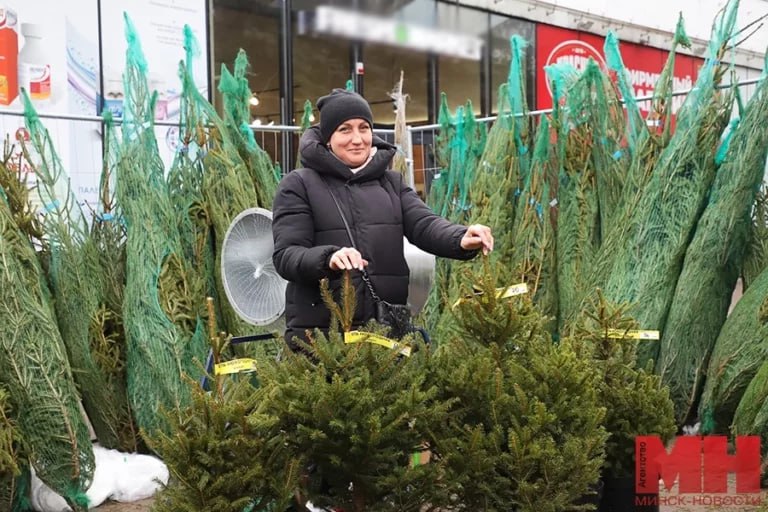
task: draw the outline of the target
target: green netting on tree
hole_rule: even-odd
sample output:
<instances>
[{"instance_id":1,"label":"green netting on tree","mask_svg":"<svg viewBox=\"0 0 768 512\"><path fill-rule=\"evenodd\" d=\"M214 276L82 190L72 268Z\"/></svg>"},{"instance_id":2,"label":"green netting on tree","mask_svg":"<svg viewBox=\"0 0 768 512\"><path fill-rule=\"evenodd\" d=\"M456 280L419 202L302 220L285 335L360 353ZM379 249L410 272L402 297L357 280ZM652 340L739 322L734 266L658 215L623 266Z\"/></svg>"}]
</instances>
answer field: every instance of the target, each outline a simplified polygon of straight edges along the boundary
<instances>
[{"instance_id":1,"label":"green netting on tree","mask_svg":"<svg viewBox=\"0 0 768 512\"><path fill-rule=\"evenodd\" d=\"M753 206L751 218L751 223L747 246L744 258L742 274L743 286L744 290L748 289L761 272L768 266L768 187L764 183L757 192L755 202Z\"/></svg>"},{"instance_id":2,"label":"green netting on tree","mask_svg":"<svg viewBox=\"0 0 768 512\"><path fill-rule=\"evenodd\" d=\"M21 473L10 482L10 486L5 491L7 494L0 496L0 506L3 506L2 510L6 510L10 512L35 512L32 507L30 498L31 484L31 473L29 467L26 463L21 469ZM6 509L6 503L8 506Z\"/></svg>"},{"instance_id":3,"label":"green netting on tree","mask_svg":"<svg viewBox=\"0 0 768 512\"><path fill-rule=\"evenodd\" d=\"M565 107L554 109L553 120L558 136L558 154L562 156L558 189L557 259L560 318L560 327L580 311L583 297L588 293L592 262L602 241L604 231L608 231L614 223L629 160L621 146L625 125L623 112L610 80L594 61L590 60L578 79L564 93Z\"/></svg>"},{"instance_id":4,"label":"green netting on tree","mask_svg":"<svg viewBox=\"0 0 768 512\"><path fill-rule=\"evenodd\" d=\"M220 260L222 246L226 232L236 216L243 211L259 204L259 198L247 162L239 150L237 140L242 137L239 132L233 133L231 124L220 118L214 109L195 87L185 87L199 112L198 129L205 144L206 152L203 159L205 170L203 177L203 195L214 232L216 261ZM221 307L225 330L234 336L251 334L258 332L257 328L241 320L225 297L220 265L214 265L218 294L221 299ZM184 76L189 80L189 73Z\"/></svg>"},{"instance_id":5,"label":"green netting on tree","mask_svg":"<svg viewBox=\"0 0 768 512\"><path fill-rule=\"evenodd\" d=\"M751 228L750 212L759 186L763 178L768 147L768 127L765 122L768 112L768 81L764 80L755 91L738 126L732 133L724 161L718 170L709 195L709 202L697 225L695 234L686 252L683 267L670 309L661 343L661 352L657 370L670 390L676 406L677 421L682 424L695 418L697 401L702 389L710 353L726 317L731 300L732 292L739 274ZM724 346L719 350L720 362L724 365L738 367L742 364L740 354L743 340L723 340ZM707 378L717 379L721 366L716 366Z\"/></svg>"},{"instance_id":6,"label":"green netting on tree","mask_svg":"<svg viewBox=\"0 0 768 512\"><path fill-rule=\"evenodd\" d=\"M532 138L531 133L531 120L528 114L528 107L526 99L527 92L525 78L526 63L524 50L527 44L520 36L512 36L510 40L511 60L507 80L507 88L508 102L513 126L514 148L512 164L518 166L518 173L524 182L530 171L530 142Z\"/></svg>"},{"instance_id":7,"label":"green netting on tree","mask_svg":"<svg viewBox=\"0 0 768 512\"><path fill-rule=\"evenodd\" d=\"M483 153L478 164L474 182L469 191L472 208L468 221L492 225L505 225L511 223L513 217L514 193L518 184L517 166L511 164L512 145L514 145L513 119L509 114L506 83L499 88L499 111L508 115L499 118L491 127ZM433 286L429 315L441 315L444 320L430 317L440 333L450 330L453 324L448 306L452 304L451 298L458 293L456 280L452 274L459 263L438 260L438 281L442 286L438 294ZM496 236L496 244L499 249L511 247L508 230ZM498 250L491 255L494 262L505 262L505 252Z\"/></svg>"},{"instance_id":8,"label":"green netting on tree","mask_svg":"<svg viewBox=\"0 0 768 512\"><path fill-rule=\"evenodd\" d=\"M149 432L168 426L160 410L173 411L189 403L190 393L183 375L197 376L206 351L204 327L197 314L205 298L194 293L200 289L185 259L153 128L155 96L149 97L146 65L134 26L126 14L127 62L124 76L125 104L122 154L118 168L117 197L125 216L128 234L126 248L128 272L124 297L123 312L128 348L127 359L129 400L139 427Z\"/></svg>"},{"instance_id":9,"label":"green netting on tree","mask_svg":"<svg viewBox=\"0 0 768 512\"><path fill-rule=\"evenodd\" d=\"M501 114L493 124L488 132L487 141L477 169L475 182L470 191L473 207L471 218L473 222L489 225L509 225L514 217L514 194L518 187L517 165L512 165L514 141L513 119L509 111L507 90L508 86L506 82L499 87L498 110ZM490 255L491 259L494 263L506 260L504 250L511 247L512 239L509 238L509 231L495 233L497 250Z\"/></svg>"},{"instance_id":10,"label":"green netting on tree","mask_svg":"<svg viewBox=\"0 0 768 512\"><path fill-rule=\"evenodd\" d=\"M455 131L449 142L450 158L450 163L445 172L441 171L439 180L446 180L441 208L438 213L454 222L463 222L467 217L470 206L468 202L469 189L474 177L475 168L484 148L487 134L485 125L476 122L471 103L469 101L466 106L459 106L455 116L456 124Z\"/></svg>"},{"instance_id":11,"label":"green netting on tree","mask_svg":"<svg viewBox=\"0 0 768 512\"><path fill-rule=\"evenodd\" d=\"M23 153L14 159L14 147L6 136L3 146L2 156L0 162L0 187L9 205L14 222L30 241L40 252L41 260L46 260L48 252L43 235L42 224L37 209L30 200L31 194L37 196L37 192L32 189L27 182L27 174L23 172Z\"/></svg>"},{"instance_id":12,"label":"green netting on tree","mask_svg":"<svg viewBox=\"0 0 768 512\"><path fill-rule=\"evenodd\" d=\"M300 134L303 134L311 125L314 118L313 113L313 106L311 101L307 99L304 104L303 111L300 128Z\"/></svg>"},{"instance_id":13,"label":"green netting on tree","mask_svg":"<svg viewBox=\"0 0 768 512\"><path fill-rule=\"evenodd\" d=\"M586 141L591 146L588 164L594 171L599 213L599 227L597 231L601 243L605 235L613 228L617 221L617 216L621 206L621 198L631 157L625 146L624 137L626 123L619 99L609 77L594 64L589 87L584 87L583 92L589 91L581 104L580 118L587 125L586 131L590 136ZM575 110L570 109L571 116L576 115ZM569 95L569 100L575 97Z\"/></svg>"},{"instance_id":14,"label":"green netting on tree","mask_svg":"<svg viewBox=\"0 0 768 512\"><path fill-rule=\"evenodd\" d=\"M447 97L446 93L441 93L441 102L438 120L440 125L440 129L434 140L434 155L437 171L433 177L431 183L427 202L434 212L441 212L447 207L448 189L448 174L451 164L451 142L457 131L457 126L447 104ZM423 315L426 319L429 328L433 328L438 325L440 315L442 311L443 302L447 297L448 278L450 269L449 263L439 259L436 263L434 283L430 291Z\"/></svg>"},{"instance_id":15,"label":"green netting on tree","mask_svg":"<svg viewBox=\"0 0 768 512\"><path fill-rule=\"evenodd\" d=\"M668 146L671 135L671 120L672 116L675 54L678 45L689 46L681 19L678 24L670 53L654 89L648 120L655 128L651 130L644 120L639 128L634 149L629 148L631 159L625 176L623 189L611 229L604 229L600 247L594 258L590 281L586 287L587 291L604 286L610 275L613 262L628 240L633 224L631 220L636 213L638 203L645 192L645 187L657 163L661 153ZM620 56L612 55L611 60L613 66L619 66L617 60ZM633 122L630 118L627 123Z\"/></svg>"},{"instance_id":16,"label":"green netting on tree","mask_svg":"<svg viewBox=\"0 0 768 512\"><path fill-rule=\"evenodd\" d=\"M96 354L99 365L103 368L110 387L114 393L113 400L119 404L119 410L123 411L119 421L119 446L122 451L138 451L141 440L128 400L127 379L127 344L123 313L123 301L126 283L126 229L124 215L116 199L116 182L120 157L120 146L117 135L117 129L109 112L104 112L104 155L99 190L99 202L91 226L91 239L96 248L98 264L97 285L102 300L91 319L89 339L92 351Z\"/></svg>"},{"instance_id":17,"label":"green netting on tree","mask_svg":"<svg viewBox=\"0 0 768 512\"><path fill-rule=\"evenodd\" d=\"M556 298L548 293L555 288L555 275L551 267L554 243L550 220L550 156L550 124L546 117L541 119L534 136L535 121L529 114L526 101L524 40L516 36L510 39L512 59L504 94L500 89L499 96L506 95L508 107L500 104L498 110L500 114L492 129L496 136L488 139L485 155L494 155L505 164L505 179L500 179L478 167L477 184L488 178L484 192L490 197L489 208L484 212L477 208L473 213L472 222L479 222L493 226L498 241L490 259L501 266L498 276L506 286L526 282L531 292L541 303L542 310L547 316L556 313Z\"/></svg>"},{"instance_id":18,"label":"green netting on tree","mask_svg":"<svg viewBox=\"0 0 768 512\"><path fill-rule=\"evenodd\" d=\"M549 80L552 91L553 107L553 111L560 107L565 107L566 92L576 83L580 76L578 71L571 65L567 63L558 63L543 67L547 78Z\"/></svg>"},{"instance_id":19,"label":"green netting on tree","mask_svg":"<svg viewBox=\"0 0 768 512\"><path fill-rule=\"evenodd\" d=\"M637 102L634 96L634 91L631 84L631 79L622 59L619 47L619 41L615 32L609 31L604 44L604 53L608 69L614 72L616 76L616 80L626 111L627 118L626 124L627 147L632 156L637 145L637 140L644 124Z\"/></svg>"},{"instance_id":20,"label":"green netting on tree","mask_svg":"<svg viewBox=\"0 0 768 512\"><path fill-rule=\"evenodd\" d=\"M465 224L472 214L470 191L473 186L476 174L476 169L484 151L487 134L486 126L476 122L471 103L469 101L466 106L458 106L455 118L455 125L450 132L451 136L444 154L448 156L448 168L440 170L440 174L432 182L433 210L455 223ZM425 309L425 315L432 328L437 325L444 306L453 293L450 291L453 287L450 276L454 265L461 264L439 259L436 269L436 286L432 287ZM451 117L443 114L443 123Z\"/></svg>"},{"instance_id":21,"label":"green netting on tree","mask_svg":"<svg viewBox=\"0 0 768 512\"><path fill-rule=\"evenodd\" d=\"M456 213L448 218L453 218L454 222L461 223L465 223L470 219L473 207L470 195L478 174L478 166L486 145L487 139L488 127L487 123L480 123L476 122L474 112L472 108L471 102L468 102L465 111L467 132L466 133L469 138L467 158L460 182L459 188L458 201L454 209Z\"/></svg>"},{"instance_id":22,"label":"green netting on tree","mask_svg":"<svg viewBox=\"0 0 768 512\"><path fill-rule=\"evenodd\" d=\"M507 78L507 89L509 110L514 115L524 114L527 110L526 98L525 67L526 62L524 55L527 42L520 36L514 35L510 39L511 60Z\"/></svg>"},{"instance_id":23,"label":"green netting on tree","mask_svg":"<svg viewBox=\"0 0 768 512\"><path fill-rule=\"evenodd\" d=\"M222 94L225 114L224 119L232 141L246 165L251 177L251 185L256 191L258 202L249 206L259 206L270 209L280 177L277 173L270 157L256 142L253 132L249 125L250 117L249 101L252 96L246 75L249 65L246 53L241 49L236 57L233 74L228 71L226 66L222 65L221 77L218 89Z\"/></svg>"},{"instance_id":24,"label":"green netting on tree","mask_svg":"<svg viewBox=\"0 0 768 512\"><path fill-rule=\"evenodd\" d=\"M731 1L715 23L708 58L700 72L693 90L687 97L677 116L677 127L668 146L663 150L626 228L627 236L618 248L605 285L606 297L613 302L633 304L631 313L643 329L663 330L687 246L703 207L716 169L714 158L719 139L728 121L732 100L732 94L716 94L715 88L726 69L721 60L731 43L735 21L735 8L738 2ZM646 342L639 345L638 356L641 366L650 359L657 360L659 344L655 342Z\"/></svg>"},{"instance_id":25,"label":"green netting on tree","mask_svg":"<svg viewBox=\"0 0 768 512\"><path fill-rule=\"evenodd\" d=\"M55 149L48 131L43 125L25 90L23 93L25 121L30 137L31 145L26 152L37 176L37 188L44 208L43 231L50 249L48 273L56 316L78 390L82 396L83 404L99 441L106 448L136 449L125 391L124 381L117 381L111 377L120 372L121 362L110 357L118 347L91 343L91 329L103 302L104 289L100 282L102 271L95 242L89 235L85 219L76 198L69 185L69 178Z\"/></svg>"},{"instance_id":26,"label":"green netting on tree","mask_svg":"<svg viewBox=\"0 0 768 512\"><path fill-rule=\"evenodd\" d=\"M441 126L451 124L444 135L442 128L437 143L437 157L440 173L433 178L430 204L437 213L455 222L462 222L467 218L470 207L468 200L470 189L474 179L476 167L483 153L487 136L486 125L476 122L471 103L458 107L455 116L451 117L447 107L447 100L443 94L440 119Z\"/></svg>"},{"instance_id":27,"label":"green netting on tree","mask_svg":"<svg viewBox=\"0 0 768 512\"><path fill-rule=\"evenodd\" d=\"M450 142L455 132L456 128L455 122L447 103L447 97L445 93L441 93L441 101L438 119L440 127L434 142L434 151L435 165L437 171L432 180L428 197L428 204L435 212L442 212L444 204L446 200L447 180L447 176L442 176L449 170L451 154Z\"/></svg>"},{"instance_id":28,"label":"green netting on tree","mask_svg":"<svg viewBox=\"0 0 768 512\"><path fill-rule=\"evenodd\" d=\"M679 46L690 48L691 43L685 32L682 16L678 22L677 27L666 63L655 85L649 114L639 134L636 150L627 184L626 195L642 189L646 183L662 151L669 145L672 131L674 79L674 74L676 59L676 53ZM652 131L648 126L655 126ZM635 203L629 203L633 207Z\"/></svg>"},{"instance_id":29,"label":"green netting on tree","mask_svg":"<svg viewBox=\"0 0 768 512\"><path fill-rule=\"evenodd\" d=\"M768 436L768 362L763 362L743 394L734 415L730 431L734 436L743 435L760 435L762 451L764 457L768 448Z\"/></svg>"},{"instance_id":30,"label":"green netting on tree","mask_svg":"<svg viewBox=\"0 0 768 512\"><path fill-rule=\"evenodd\" d=\"M445 94L443 94L440 110L441 131L437 138L435 156L440 172L433 177L429 204L435 212L454 222L463 223L469 218L471 208L469 194L475 174L475 169L482 155L487 135L486 126L476 123L471 103L457 108L455 116L451 116ZM450 294L450 275L452 263L445 260L437 260L435 284L432 288L424 310L425 316L431 327L436 326L445 303Z\"/></svg>"},{"instance_id":31,"label":"green netting on tree","mask_svg":"<svg viewBox=\"0 0 768 512\"><path fill-rule=\"evenodd\" d=\"M42 481L65 498L73 509L79 511L88 510L85 492L90 485L94 467L94 458L88 430L80 411L79 400L64 346L49 299L44 291L44 278L34 250L15 224L7 202L3 196L0 200L0 293L5 298L0 303L0 382L10 394L17 421L33 467Z\"/></svg>"},{"instance_id":32,"label":"green netting on tree","mask_svg":"<svg viewBox=\"0 0 768 512\"><path fill-rule=\"evenodd\" d=\"M717 338L707 368L707 376L699 407L702 433L728 432L736 410L747 388L765 360L768 352L768 272L763 271L743 295L727 318Z\"/></svg>"},{"instance_id":33,"label":"green netting on tree","mask_svg":"<svg viewBox=\"0 0 768 512\"><path fill-rule=\"evenodd\" d=\"M483 123L477 131L470 104L458 110L453 123L444 96L441 108L441 128L438 147L438 162L445 162L438 181L433 182L432 208L457 223L483 223L494 227L497 240L496 249L490 258L507 269L501 276L509 285L527 281L538 292L549 269L543 271L541 264L552 260L525 244L517 245L517 238L533 232L542 237L540 247L550 247L544 225L549 219L548 212L540 205L549 203L547 179L532 172L532 153L533 127L526 101L525 66L525 41L515 35L510 41L512 59L507 80L499 89L498 117L487 134ZM454 268L462 267L461 263L440 260L437 265L436 285L432 289L426 310L428 322L443 333L452 329L452 316L446 307L455 303L461 293L458 276L454 274Z\"/></svg>"},{"instance_id":34,"label":"green netting on tree","mask_svg":"<svg viewBox=\"0 0 768 512\"><path fill-rule=\"evenodd\" d=\"M197 97L193 91L197 91L191 72L194 60L198 55L198 44L187 24L184 28L185 40L186 62L179 64L178 75L182 84L182 93L180 101L179 137L177 150L167 178L169 197L174 210L181 244L186 261L190 263L189 270L197 275L193 278L198 285L196 293L214 298L215 309L220 317L221 299L217 293L215 277L216 271L214 235L210 215L203 188L205 171L204 160L207 150L206 130ZM205 316L204 303L200 301L198 315Z\"/></svg>"},{"instance_id":35,"label":"green netting on tree","mask_svg":"<svg viewBox=\"0 0 768 512\"><path fill-rule=\"evenodd\" d=\"M556 163L553 157L554 152L550 142L552 134L549 118L541 117L537 128L533 153L531 159L530 179L526 180L522 187L515 190L513 202L515 215L512 223L507 225L510 232L508 245L504 250L509 253L509 266L517 270L520 275L506 281L526 282L537 306L544 315L551 318L556 318L559 306L558 281L556 262L556 233L553 227L553 214L556 204L552 200L551 187L552 177L556 175ZM500 224L499 229L505 229L505 224Z\"/></svg>"}]
</instances>

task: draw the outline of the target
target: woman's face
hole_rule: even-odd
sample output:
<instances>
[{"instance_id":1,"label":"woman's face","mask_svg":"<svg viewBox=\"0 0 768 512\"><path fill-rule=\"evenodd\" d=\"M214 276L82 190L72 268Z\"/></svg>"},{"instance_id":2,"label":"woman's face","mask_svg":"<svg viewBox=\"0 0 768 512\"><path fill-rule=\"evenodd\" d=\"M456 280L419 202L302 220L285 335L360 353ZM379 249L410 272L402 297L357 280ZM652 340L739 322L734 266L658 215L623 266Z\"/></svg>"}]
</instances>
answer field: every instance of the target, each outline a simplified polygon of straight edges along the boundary
<instances>
[{"instance_id":1,"label":"woman's face","mask_svg":"<svg viewBox=\"0 0 768 512\"><path fill-rule=\"evenodd\" d=\"M371 127L367 121L363 119L350 119L341 124L331 136L329 143L332 152L343 162L351 168L355 168L364 164L367 160L371 150L372 142L372 132Z\"/></svg>"}]
</instances>

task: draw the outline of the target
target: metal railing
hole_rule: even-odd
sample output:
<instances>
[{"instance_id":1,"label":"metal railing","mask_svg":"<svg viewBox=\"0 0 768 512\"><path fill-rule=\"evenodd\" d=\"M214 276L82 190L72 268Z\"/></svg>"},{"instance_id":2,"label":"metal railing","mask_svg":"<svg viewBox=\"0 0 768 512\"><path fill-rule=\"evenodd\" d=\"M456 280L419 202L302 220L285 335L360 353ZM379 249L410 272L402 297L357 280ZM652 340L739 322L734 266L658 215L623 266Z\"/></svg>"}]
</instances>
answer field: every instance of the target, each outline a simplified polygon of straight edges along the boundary
<instances>
[{"instance_id":1,"label":"metal railing","mask_svg":"<svg viewBox=\"0 0 768 512\"><path fill-rule=\"evenodd\" d=\"M440 131L441 124L427 124L429 125L409 126L408 130L411 147L411 156L414 162L413 167L414 184L418 191L426 197L429 193L431 182L440 171L435 155L437 138ZM745 105L756 89L758 84L764 77L744 80L733 84L721 84L715 88L720 89L727 89L735 85L740 88L742 101ZM513 114L506 114L515 117L535 117L552 113L553 108L548 108ZM648 95L635 97L634 100L641 106L645 103L648 110L650 101L655 97L652 93ZM490 116L475 119L479 123L492 124L499 116ZM694 88L676 91L672 93L673 98L684 96L695 90Z\"/></svg>"},{"instance_id":2,"label":"metal railing","mask_svg":"<svg viewBox=\"0 0 768 512\"><path fill-rule=\"evenodd\" d=\"M85 202L96 199L103 157L102 148L103 119L99 116L58 114L40 112L39 116L50 133L54 146L71 178L73 191ZM408 168L407 180L423 197L427 197L433 177L440 171L435 154L437 138L440 130L440 124L407 126L405 139L398 148L405 156ZM286 137L292 137L292 147L298 149L300 127L295 126L263 125L252 127L257 142L281 168L284 173L290 171L297 156L292 156L291 163L287 165L282 155L283 142ZM161 120L155 122L159 151L168 170L178 147L178 122ZM19 129L24 127L23 111L0 111L0 134L4 134L13 141L20 134ZM762 77L742 81L736 84L741 89L744 102L752 95ZM375 129L374 133L388 142L395 143L395 131L391 129ZM515 115L520 116L538 116L551 113L553 109L542 109ZM478 123L493 123L498 116L477 118ZM653 95L634 98L639 103L653 100ZM696 89L673 92L674 97L686 95ZM17 160L21 150L16 148L13 159ZM118 125L122 124L122 119L117 118L113 121ZM729 88L732 84L724 84L718 88Z\"/></svg>"}]
</instances>

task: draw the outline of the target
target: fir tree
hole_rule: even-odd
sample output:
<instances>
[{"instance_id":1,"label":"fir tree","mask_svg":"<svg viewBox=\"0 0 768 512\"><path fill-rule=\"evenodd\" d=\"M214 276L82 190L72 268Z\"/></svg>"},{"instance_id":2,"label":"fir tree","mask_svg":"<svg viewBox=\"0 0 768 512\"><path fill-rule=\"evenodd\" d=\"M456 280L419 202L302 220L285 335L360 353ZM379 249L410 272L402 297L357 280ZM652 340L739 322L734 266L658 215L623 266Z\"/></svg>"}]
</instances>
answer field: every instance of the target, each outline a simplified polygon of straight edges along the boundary
<instances>
[{"instance_id":1,"label":"fir tree","mask_svg":"<svg viewBox=\"0 0 768 512\"><path fill-rule=\"evenodd\" d=\"M333 305L327 285L323 286L324 299L331 307L334 323L328 336L316 331L302 353L289 353L281 360L261 360L259 367L264 396L259 413L278 420L279 441L285 445L288 460L301 462L307 473L300 486L301 495L316 504L340 507L349 512L376 511L413 511L432 510L446 502L446 487L437 464L414 465L410 463L413 454L423 449L433 425L438 425L447 412L450 401L435 401L439 391L426 378L433 360L430 350L413 339L403 341L413 343L411 357L403 356L397 348L389 349L370 343L346 344L335 326L342 325L347 328L354 309L354 291L347 278L343 287L341 305ZM285 466L285 461L275 460L278 467Z\"/></svg>"},{"instance_id":2,"label":"fir tree","mask_svg":"<svg viewBox=\"0 0 768 512\"><path fill-rule=\"evenodd\" d=\"M161 456L172 474L170 484L157 496L152 511L159 512L206 511L233 512L271 510L282 511L292 499L293 491L301 474L299 465L280 455L283 448L276 429L279 419L257 412L258 405L264 398L261 388L256 388L248 378L239 379L220 375L210 375L212 390L208 392L200 387L196 381L187 380L192 390L192 404L182 412L167 415L171 425L170 435L158 430L149 445ZM214 361L218 363L228 340L222 335L211 335ZM278 469L274 464L268 467L266 463L275 459L288 462Z\"/></svg>"},{"instance_id":3,"label":"fir tree","mask_svg":"<svg viewBox=\"0 0 768 512\"><path fill-rule=\"evenodd\" d=\"M207 511L228 512L242 512L249 507L258 511L275 505L275 510L283 510L288 504L300 473L299 465L288 466L275 473L266 468L263 462L273 457L282 449L273 428L278 419L254 414L261 395L246 379L225 385L223 394L210 394L198 388L193 391L192 404L177 420L175 415L170 417L173 422L171 436L160 432L151 442L152 448L158 452L170 470L172 482L157 496L152 511L157 512Z\"/></svg>"},{"instance_id":4,"label":"fir tree","mask_svg":"<svg viewBox=\"0 0 768 512\"><path fill-rule=\"evenodd\" d=\"M437 459L446 466L445 479L455 485L458 509L477 511L567 511L598 481L606 435L601 425L604 410L599 404L596 388L598 379L587 358L580 356L569 340L554 344L545 326L546 319L533 305L529 296L501 298L496 294L496 277L486 258L483 275L466 275L466 283L482 282L482 292L466 298L454 307L459 333L452 339L442 342L437 354L434 376L444 399L457 398L436 439Z\"/></svg>"},{"instance_id":5,"label":"fir tree","mask_svg":"<svg viewBox=\"0 0 768 512\"><path fill-rule=\"evenodd\" d=\"M668 388L661 384L660 376L654 374L652 363L646 368L636 368L637 343L659 343L656 341L631 339L630 331L637 328L637 323L626 314L627 306L610 304L604 297L601 291L597 290L596 296L589 307L580 313L580 318L570 330L570 337L583 355L592 358L599 375L597 391L600 403L606 407L604 425L609 434L606 446L606 458L603 473L605 477L628 477L634 475L635 438L640 435L659 435L666 444L676 432L674 409Z\"/></svg>"},{"instance_id":6,"label":"fir tree","mask_svg":"<svg viewBox=\"0 0 768 512\"><path fill-rule=\"evenodd\" d=\"M0 510L21 510L18 506L19 498L19 485L22 480L22 469L28 474L28 468L23 468L21 457L22 440L21 433L12 415L11 402L9 395L5 388L0 385Z\"/></svg>"}]
</instances>

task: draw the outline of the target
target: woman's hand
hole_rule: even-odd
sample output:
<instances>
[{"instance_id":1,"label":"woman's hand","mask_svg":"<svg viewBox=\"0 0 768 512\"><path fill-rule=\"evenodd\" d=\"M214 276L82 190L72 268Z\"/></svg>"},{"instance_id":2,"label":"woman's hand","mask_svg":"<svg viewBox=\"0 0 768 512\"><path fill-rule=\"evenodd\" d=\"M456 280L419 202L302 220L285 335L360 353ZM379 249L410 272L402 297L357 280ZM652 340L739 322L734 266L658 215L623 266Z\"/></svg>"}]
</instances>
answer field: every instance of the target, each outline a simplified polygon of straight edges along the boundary
<instances>
[{"instance_id":1,"label":"woman's hand","mask_svg":"<svg viewBox=\"0 0 768 512\"><path fill-rule=\"evenodd\" d=\"M368 265L368 261L363 258L359 251L353 248L346 247L334 252L330 259L329 265L332 270L350 270L354 269L361 270Z\"/></svg>"},{"instance_id":2,"label":"woman's hand","mask_svg":"<svg viewBox=\"0 0 768 512\"><path fill-rule=\"evenodd\" d=\"M461 247L466 250L471 250L482 249L484 255L486 255L493 250L494 240L489 227L478 224L468 226L467 230L461 240Z\"/></svg>"}]
</instances>

